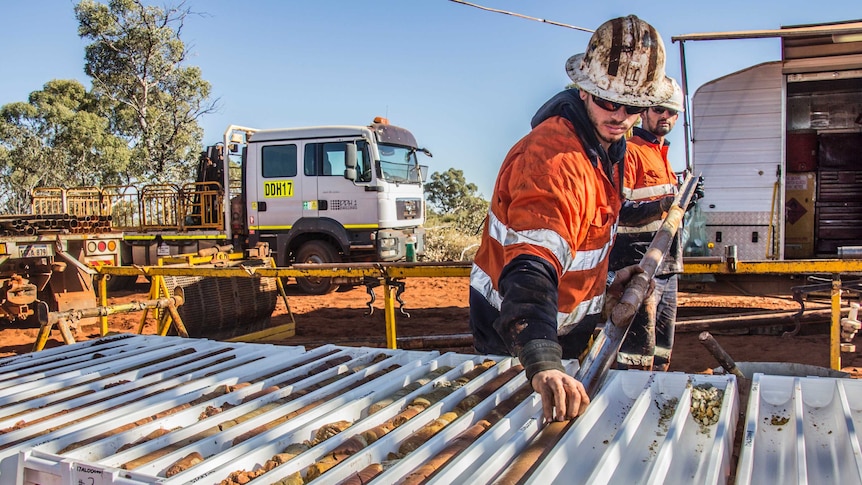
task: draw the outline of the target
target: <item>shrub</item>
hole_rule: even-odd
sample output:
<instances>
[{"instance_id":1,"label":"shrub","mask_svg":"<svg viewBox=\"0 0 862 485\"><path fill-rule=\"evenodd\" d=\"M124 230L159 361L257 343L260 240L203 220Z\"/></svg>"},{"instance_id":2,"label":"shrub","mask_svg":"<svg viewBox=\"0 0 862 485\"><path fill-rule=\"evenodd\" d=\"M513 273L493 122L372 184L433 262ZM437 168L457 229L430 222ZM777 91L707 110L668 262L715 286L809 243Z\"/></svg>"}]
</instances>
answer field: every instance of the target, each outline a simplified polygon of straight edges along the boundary
<instances>
[{"instance_id":1,"label":"shrub","mask_svg":"<svg viewBox=\"0 0 862 485\"><path fill-rule=\"evenodd\" d=\"M429 261L441 262L446 261L472 261L475 254L478 249L481 235L467 234L451 226L445 225L432 227L426 229L425 250L424 260Z\"/></svg>"}]
</instances>

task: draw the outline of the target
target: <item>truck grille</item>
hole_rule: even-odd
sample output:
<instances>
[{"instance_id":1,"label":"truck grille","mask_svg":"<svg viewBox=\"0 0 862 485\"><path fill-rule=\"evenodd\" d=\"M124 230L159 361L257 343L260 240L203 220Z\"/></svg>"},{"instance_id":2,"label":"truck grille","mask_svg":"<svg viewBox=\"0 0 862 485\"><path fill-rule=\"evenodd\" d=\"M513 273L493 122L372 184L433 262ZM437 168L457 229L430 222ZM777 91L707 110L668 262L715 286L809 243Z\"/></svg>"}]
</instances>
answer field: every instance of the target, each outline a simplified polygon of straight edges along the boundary
<instances>
[{"instance_id":1,"label":"truck grille","mask_svg":"<svg viewBox=\"0 0 862 485\"><path fill-rule=\"evenodd\" d=\"M417 198L418 199L396 199L396 212L398 220L411 220L420 218L422 214L422 200Z\"/></svg>"},{"instance_id":2,"label":"truck grille","mask_svg":"<svg viewBox=\"0 0 862 485\"><path fill-rule=\"evenodd\" d=\"M540 398L530 389L515 358L323 345L316 349L125 334L0 360L0 482L7 483L20 472L23 484L129 483L240 483L252 477L255 483L340 483L363 474L374 476L373 483L389 484L415 478L426 483L491 483L510 472L513 463L542 433ZM735 377L613 370L584 415L573 421L557 443L528 471L524 483L724 483L728 478L738 403ZM858 396L862 389L849 379L834 393L836 379L792 379L774 385L762 397L753 391L746 434L752 436L742 454L747 463L781 466L784 479L806 468L796 460L809 459L808 469L827 470L831 459L816 450L847 446L831 456L843 474L841 483L860 482L850 443L858 438L844 423L860 423L844 397ZM722 392L714 419L705 424L695 422L691 395L705 386ZM788 422L770 435L763 434L764 416L752 414L752 408L766 414L783 409ZM578 363L567 360L567 371L574 372ZM820 434L811 434L811 427L821 425ZM832 416L828 431L821 423Z\"/></svg>"}]
</instances>

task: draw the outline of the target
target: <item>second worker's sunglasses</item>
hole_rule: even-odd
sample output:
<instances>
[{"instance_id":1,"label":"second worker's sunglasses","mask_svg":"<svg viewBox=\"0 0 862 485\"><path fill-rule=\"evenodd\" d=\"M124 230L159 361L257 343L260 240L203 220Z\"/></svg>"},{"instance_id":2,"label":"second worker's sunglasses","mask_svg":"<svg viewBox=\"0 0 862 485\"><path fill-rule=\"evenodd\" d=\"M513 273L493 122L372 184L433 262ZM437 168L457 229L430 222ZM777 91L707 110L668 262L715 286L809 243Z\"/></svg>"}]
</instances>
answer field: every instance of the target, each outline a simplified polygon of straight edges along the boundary
<instances>
[{"instance_id":1,"label":"second worker's sunglasses","mask_svg":"<svg viewBox=\"0 0 862 485\"><path fill-rule=\"evenodd\" d=\"M667 108L660 106L656 106L649 108L656 114L661 115L667 112L669 116L673 117L674 116L678 114L678 111L673 109Z\"/></svg>"},{"instance_id":2,"label":"second worker's sunglasses","mask_svg":"<svg viewBox=\"0 0 862 485\"><path fill-rule=\"evenodd\" d=\"M611 112L615 112L621 108L624 108L626 113L629 115L641 114L647 110L647 107L640 107L627 105L610 101L591 94L589 94L595 105L604 110Z\"/></svg>"}]
</instances>

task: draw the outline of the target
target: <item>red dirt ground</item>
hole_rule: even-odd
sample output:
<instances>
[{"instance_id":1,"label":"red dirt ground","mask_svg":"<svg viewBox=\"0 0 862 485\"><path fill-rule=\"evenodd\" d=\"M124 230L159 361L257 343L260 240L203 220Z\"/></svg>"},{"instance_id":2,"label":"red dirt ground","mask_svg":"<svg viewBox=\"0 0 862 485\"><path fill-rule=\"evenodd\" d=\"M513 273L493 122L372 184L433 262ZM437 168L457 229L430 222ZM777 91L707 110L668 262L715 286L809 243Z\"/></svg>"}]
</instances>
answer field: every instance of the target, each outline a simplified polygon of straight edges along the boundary
<instances>
[{"instance_id":1,"label":"red dirt ground","mask_svg":"<svg viewBox=\"0 0 862 485\"><path fill-rule=\"evenodd\" d=\"M369 296L364 287L322 296L300 295L288 284L288 300L296 321L296 336L281 342L286 345L304 345L309 348L323 344L385 346L385 326L382 287L377 287L373 313L367 316ZM462 343L469 333L468 316L468 279L461 277L446 278L409 278L402 296L408 317L396 310L397 336L402 338L459 334ZM792 362L829 367L829 339L822 326L804 325L805 331L794 337L784 337L780 335L742 334L738 331L712 331L713 335L735 360L741 362ZM681 321L688 315L701 315L743 310L776 311L799 310L799 305L788 298L762 297L745 297L680 292ZM698 331L683 331L679 326L670 370L692 373L718 367L718 363L698 340ZM34 328L13 328L7 325L0 329L0 357L30 352L38 331ZM147 299L148 285L142 278L133 290L110 294L109 305ZM109 327L112 332L134 332L142 315L138 313L109 316ZM272 319L272 325L290 323L284 304L280 300ZM98 327L86 326L78 329L76 340L98 338ZM841 366L862 366L862 357L844 353ZM450 342L439 350L472 353L472 347L459 346ZM63 345L59 333L55 329L47 346ZM154 333L154 322L150 321L143 333Z\"/></svg>"}]
</instances>

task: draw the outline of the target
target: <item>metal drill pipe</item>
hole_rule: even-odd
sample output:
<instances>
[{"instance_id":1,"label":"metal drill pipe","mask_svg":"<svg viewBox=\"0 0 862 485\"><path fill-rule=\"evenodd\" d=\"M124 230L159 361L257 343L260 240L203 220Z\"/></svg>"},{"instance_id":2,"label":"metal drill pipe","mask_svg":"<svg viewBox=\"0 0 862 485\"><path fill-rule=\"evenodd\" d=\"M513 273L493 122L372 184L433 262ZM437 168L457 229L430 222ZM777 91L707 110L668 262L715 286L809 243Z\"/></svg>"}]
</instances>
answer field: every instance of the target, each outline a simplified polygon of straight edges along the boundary
<instances>
[{"instance_id":1,"label":"metal drill pipe","mask_svg":"<svg viewBox=\"0 0 862 485\"><path fill-rule=\"evenodd\" d=\"M699 340L717 361L727 372L727 373L735 375L738 379L745 379L746 377L737 367L735 362L733 359L715 339L709 332L705 331L699 334Z\"/></svg>"},{"instance_id":2,"label":"metal drill pipe","mask_svg":"<svg viewBox=\"0 0 862 485\"><path fill-rule=\"evenodd\" d=\"M624 337L637 311L645 298L657 269L671 245L696 188L698 178L689 173L684 182L660 228L656 233L640 263L643 272L634 275L626 287L620 300L614 307L610 316L596 338L575 377L584 385L589 396L593 397L599 389L601 382L620 348Z\"/></svg>"},{"instance_id":3,"label":"metal drill pipe","mask_svg":"<svg viewBox=\"0 0 862 485\"><path fill-rule=\"evenodd\" d=\"M176 308L184 303L184 298L180 295L175 295L172 297L122 304L65 311L61 312L50 312L44 315L39 315L40 324L55 324L61 320L75 321L84 318L105 316L122 313L129 313L137 311L142 311L146 309L169 309L172 307Z\"/></svg>"}]
</instances>

